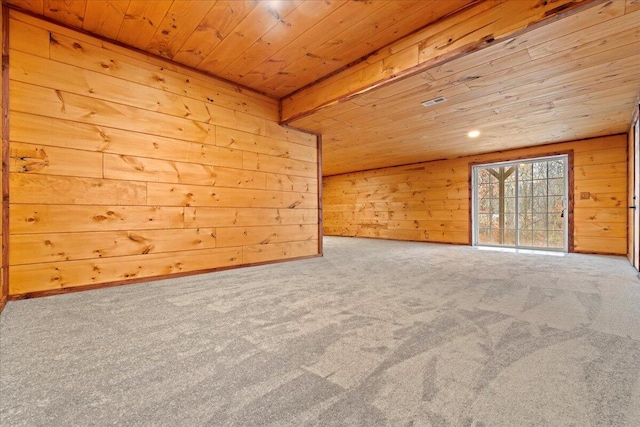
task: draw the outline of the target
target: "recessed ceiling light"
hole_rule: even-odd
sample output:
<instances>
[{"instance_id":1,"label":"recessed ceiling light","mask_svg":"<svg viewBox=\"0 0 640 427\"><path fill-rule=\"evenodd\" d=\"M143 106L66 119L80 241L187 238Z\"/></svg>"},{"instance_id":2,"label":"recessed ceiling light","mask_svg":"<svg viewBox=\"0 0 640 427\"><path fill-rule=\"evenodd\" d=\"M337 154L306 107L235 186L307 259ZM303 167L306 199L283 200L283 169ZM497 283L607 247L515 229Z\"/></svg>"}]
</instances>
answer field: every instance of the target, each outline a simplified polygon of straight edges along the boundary
<instances>
[{"instance_id":1,"label":"recessed ceiling light","mask_svg":"<svg viewBox=\"0 0 640 427\"><path fill-rule=\"evenodd\" d=\"M475 138L479 136L480 135L480 131L478 130L473 130L469 132L468 133L468 137L473 138Z\"/></svg>"}]
</instances>

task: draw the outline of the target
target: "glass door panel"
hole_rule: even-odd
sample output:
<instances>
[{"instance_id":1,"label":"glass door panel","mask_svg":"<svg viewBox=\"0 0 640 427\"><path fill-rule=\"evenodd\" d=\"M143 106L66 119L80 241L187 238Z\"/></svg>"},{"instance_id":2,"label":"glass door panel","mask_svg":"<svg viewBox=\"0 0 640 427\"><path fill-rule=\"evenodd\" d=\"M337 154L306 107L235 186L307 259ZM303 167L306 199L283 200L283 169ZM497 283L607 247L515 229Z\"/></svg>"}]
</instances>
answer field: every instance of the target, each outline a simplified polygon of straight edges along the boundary
<instances>
[{"instance_id":1,"label":"glass door panel","mask_svg":"<svg viewBox=\"0 0 640 427\"><path fill-rule=\"evenodd\" d=\"M566 250L567 221L565 215L567 192L566 156L530 160L514 163L506 163L478 166L474 167L474 205L475 215L474 234L475 244L558 250Z\"/></svg>"}]
</instances>

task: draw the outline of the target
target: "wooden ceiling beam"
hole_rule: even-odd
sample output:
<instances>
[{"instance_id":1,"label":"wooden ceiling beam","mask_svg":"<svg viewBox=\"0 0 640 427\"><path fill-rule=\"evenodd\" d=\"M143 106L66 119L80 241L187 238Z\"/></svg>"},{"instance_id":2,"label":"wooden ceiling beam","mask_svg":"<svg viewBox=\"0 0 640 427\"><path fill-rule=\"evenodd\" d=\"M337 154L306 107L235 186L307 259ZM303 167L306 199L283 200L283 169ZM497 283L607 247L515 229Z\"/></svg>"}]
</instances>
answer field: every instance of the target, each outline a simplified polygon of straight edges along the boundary
<instances>
[{"instance_id":1,"label":"wooden ceiling beam","mask_svg":"<svg viewBox=\"0 0 640 427\"><path fill-rule=\"evenodd\" d=\"M467 54L475 52L595 5L603 3L607 0L522 0L515 2L504 0L485 0L437 22L386 47L362 61L317 83L302 89L282 99L281 112L281 123L285 125L329 106L426 70Z\"/></svg>"}]
</instances>

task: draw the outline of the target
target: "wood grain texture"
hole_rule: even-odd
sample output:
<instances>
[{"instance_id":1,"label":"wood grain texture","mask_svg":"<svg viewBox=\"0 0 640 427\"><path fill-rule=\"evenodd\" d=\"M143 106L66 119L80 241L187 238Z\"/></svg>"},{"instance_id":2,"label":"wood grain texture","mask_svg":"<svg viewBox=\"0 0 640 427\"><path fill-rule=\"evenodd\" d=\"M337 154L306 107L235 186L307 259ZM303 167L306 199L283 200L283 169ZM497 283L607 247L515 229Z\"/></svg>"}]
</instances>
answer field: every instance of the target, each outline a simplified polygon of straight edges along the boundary
<instances>
[{"instance_id":1,"label":"wood grain texture","mask_svg":"<svg viewBox=\"0 0 640 427\"><path fill-rule=\"evenodd\" d=\"M318 202L316 193L302 193L262 190L237 188L201 186L193 185L155 183L149 182L147 186L147 199L150 204L162 204L168 206L177 206L230 207L241 208L245 207L258 208L281 208L285 209L304 208L317 208Z\"/></svg>"},{"instance_id":2,"label":"wood grain texture","mask_svg":"<svg viewBox=\"0 0 640 427\"><path fill-rule=\"evenodd\" d=\"M16 21L11 25L9 29L11 37L14 41L11 48L17 51L39 56L45 58L49 58L49 33L44 29Z\"/></svg>"},{"instance_id":3,"label":"wood grain texture","mask_svg":"<svg viewBox=\"0 0 640 427\"><path fill-rule=\"evenodd\" d=\"M317 177L317 170L315 161L313 162L281 157L275 157L263 154L244 151L243 154L243 165L244 169L269 172L274 173L283 173L290 175L311 178Z\"/></svg>"},{"instance_id":4,"label":"wood grain texture","mask_svg":"<svg viewBox=\"0 0 640 427\"><path fill-rule=\"evenodd\" d=\"M105 258L153 253L180 252L201 249L211 249L216 247L216 228L193 228L191 229L171 229L95 232L78 232L31 234L25 234L13 235L11 243L10 264L14 265L47 263L56 261L89 260L96 258Z\"/></svg>"},{"instance_id":5,"label":"wood grain texture","mask_svg":"<svg viewBox=\"0 0 640 427\"><path fill-rule=\"evenodd\" d=\"M564 18L438 65L406 78L332 105L309 116L290 122L292 126L323 135L323 173L327 175L485 153L545 144L583 139L627 132L630 125L629 111L633 108L640 86L636 71L640 66L640 11L625 12L624 1L600 3ZM426 108L421 103L442 96L445 102ZM472 128L481 131L480 137L471 141L466 135ZM483 13L469 20L469 25L478 24L488 17ZM516 7L527 2L506 2L503 8ZM488 8L492 2L484 2L475 7ZM317 84L331 87L327 80Z\"/></svg>"},{"instance_id":6,"label":"wood grain texture","mask_svg":"<svg viewBox=\"0 0 640 427\"><path fill-rule=\"evenodd\" d=\"M272 243L247 246L243 247L243 262L248 264L255 263L261 263L268 260L294 258L309 256L317 254L318 248L317 240L311 240L307 242Z\"/></svg>"},{"instance_id":7,"label":"wood grain texture","mask_svg":"<svg viewBox=\"0 0 640 427\"><path fill-rule=\"evenodd\" d=\"M315 160L317 150L315 146L311 146L298 144L292 144L277 139L217 126L216 129L216 145L232 149L236 149L278 157L288 158L305 161Z\"/></svg>"},{"instance_id":8,"label":"wood grain texture","mask_svg":"<svg viewBox=\"0 0 640 427\"><path fill-rule=\"evenodd\" d=\"M68 261L48 263L19 265L10 267L13 280L10 285L10 294L12 295L93 284L97 284L144 277L149 278L183 272L238 265L242 264L242 248L221 248L190 251L135 255L124 257L102 258L90 260Z\"/></svg>"},{"instance_id":9,"label":"wood grain texture","mask_svg":"<svg viewBox=\"0 0 640 427\"><path fill-rule=\"evenodd\" d=\"M111 45L74 31L12 11L10 25L16 24L8 89L12 139L4 175L12 195L7 226L13 245L6 260L13 278L8 281L11 298L115 283L318 255L318 154L314 136L277 125L277 104L258 94L247 94L228 84L183 70L172 64ZM102 32L121 34L134 1L116 5L88 2L87 10L102 10L104 17L85 24ZM197 11L186 8L187 3L176 2L162 22L153 24L161 31L186 31ZM168 55L178 49L172 37L149 38L158 54ZM145 14L163 6L150 2ZM172 28L173 17L185 25ZM23 38L35 37L34 47ZM113 20L118 15L122 21L118 27ZM210 3L197 6L209 10ZM44 6L52 13L53 3Z\"/></svg>"},{"instance_id":10,"label":"wood grain texture","mask_svg":"<svg viewBox=\"0 0 640 427\"><path fill-rule=\"evenodd\" d=\"M584 200L576 199L570 209L574 227L574 252L627 254L627 207L626 203L627 185L627 147L626 134L608 137L446 160L332 176L323 178L324 233L328 235L352 236L465 244L470 244L470 221L469 164L511 160L538 155L572 150L574 154L573 193L590 192L590 199Z\"/></svg>"},{"instance_id":11,"label":"wood grain texture","mask_svg":"<svg viewBox=\"0 0 640 427\"><path fill-rule=\"evenodd\" d=\"M10 202L15 204L26 203L38 204L109 205L142 206L147 204L147 187L145 183L89 178L82 178L66 176L52 176L18 173L10 173L10 189L13 193Z\"/></svg>"},{"instance_id":12,"label":"wood grain texture","mask_svg":"<svg viewBox=\"0 0 640 427\"><path fill-rule=\"evenodd\" d=\"M12 203L10 213L10 234L67 232L121 230L168 229L183 228L184 209L179 207L137 206L70 205L22 204Z\"/></svg>"},{"instance_id":13,"label":"wood grain texture","mask_svg":"<svg viewBox=\"0 0 640 427\"><path fill-rule=\"evenodd\" d=\"M263 226L267 225L272 226L287 225L318 224L317 209L300 209L302 208L288 209L252 208L237 208L189 207L184 207L184 219L185 227L189 228L214 227L231 227L238 226L242 227L251 226Z\"/></svg>"},{"instance_id":14,"label":"wood grain texture","mask_svg":"<svg viewBox=\"0 0 640 427\"><path fill-rule=\"evenodd\" d=\"M0 77L0 83L2 87L0 95L0 151L1 155L0 166L0 194L2 194L2 199L0 207L0 239L1 243L0 252L0 314L5 306L8 298L9 290L9 270L8 266L9 260L9 187L8 183L9 153L9 110L7 94L9 83L9 56L9 26L8 11L4 4L0 4L0 49L2 53L2 65Z\"/></svg>"},{"instance_id":15,"label":"wood grain texture","mask_svg":"<svg viewBox=\"0 0 640 427\"><path fill-rule=\"evenodd\" d=\"M66 0L44 0L44 16L70 26L81 28L85 19L85 13L87 0L68 1Z\"/></svg>"},{"instance_id":16,"label":"wood grain texture","mask_svg":"<svg viewBox=\"0 0 640 427\"><path fill-rule=\"evenodd\" d=\"M11 110L101 126L112 126L124 130L156 135L160 133L173 138L202 143L208 141L213 126L196 121L129 106L106 101L96 100L90 97L78 95L53 88L45 88L12 80L9 93ZM164 123L163 132L158 128L157 123Z\"/></svg>"},{"instance_id":17,"label":"wood grain texture","mask_svg":"<svg viewBox=\"0 0 640 427\"><path fill-rule=\"evenodd\" d=\"M318 134L317 139L317 148L318 152L317 154L318 158L317 162L318 174L317 190L318 198L318 253L322 256L324 252L323 243L323 196L322 192L323 188L322 177L322 136Z\"/></svg>"},{"instance_id":18,"label":"wood grain texture","mask_svg":"<svg viewBox=\"0 0 640 427\"><path fill-rule=\"evenodd\" d=\"M209 79L190 69L173 67L168 64L147 58L131 57L129 51L105 43L97 44L95 40L81 37L77 34L63 28L54 28L58 31L50 33L50 58L63 63L70 63L88 70L120 78L127 81L144 85L176 95L188 97L208 104L213 104L272 120L277 120L279 114L273 109L278 106L276 101L261 95L213 79ZM16 20L23 20L32 25L32 19L14 13ZM234 97L238 93L242 93L242 98Z\"/></svg>"},{"instance_id":19,"label":"wood grain texture","mask_svg":"<svg viewBox=\"0 0 640 427\"><path fill-rule=\"evenodd\" d=\"M72 175L78 177L103 178L102 167L102 155L99 153L81 150L73 150L65 148L34 145L17 142L12 141L10 149L10 171L28 174L59 175L67 176Z\"/></svg>"},{"instance_id":20,"label":"wood grain texture","mask_svg":"<svg viewBox=\"0 0 640 427\"><path fill-rule=\"evenodd\" d=\"M242 168L242 152L229 148L216 146L209 143L198 143L119 129L106 126L99 126L35 115L27 113L15 112L12 116L12 137L16 142L36 143L42 146L67 148L92 152L106 153L141 158L230 167ZM41 126L33 126L33 122L39 122Z\"/></svg>"},{"instance_id":21,"label":"wood grain texture","mask_svg":"<svg viewBox=\"0 0 640 427\"><path fill-rule=\"evenodd\" d=\"M445 1L423 0L338 1L290 0L280 2L244 0L194 1L170 0L79 0L75 1L53 0L6 0L10 5L142 50L255 89L278 99L356 61L410 33L472 4L478 0L449 0Z\"/></svg>"},{"instance_id":22,"label":"wood grain texture","mask_svg":"<svg viewBox=\"0 0 640 427\"><path fill-rule=\"evenodd\" d=\"M619 197L623 202L621 204L629 206L627 217L628 231L628 241L627 256L632 265L637 268L635 252L640 246L636 240L636 226L635 219L638 212L638 208L640 201L640 195L636 194L636 180L639 179L638 173L640 166L636 164L635 153L637 145L640 141L636 141L635 133L637 122L640 112L640 105L634 105L632 116L632 125L627 133L628 155L627 165L628 169L628 183L627 181L628 190L627 194Z\"/></svg>"},{"instance_id":23,"label":"wood grain texture","mask_svg":"<svg viewBox=\"0 0 640 427\"><path fill-rule=\"evenodd\" d=\"M636 0L625 0L626 4L626 11L627 13L634 12L640 10L640 1Z\"/></svg>"},{"instance_id":24,"label":"wood grain texture","mask_svg":"<svg viewBox=\"0 0 640 427\"><path fill-rule=\"evenodd\" d=\"M545 20L550 20L579 6L583 2L567 0L541 3L535 0L514 2L489 1L480 3L463 11L458 14L429 26L394 43L362 62L283 99L282 104L282 121L286 123L309 114L322 108L380 86L443 63L453 58L483 49L497 41L507 40Z\"/></svg>"},{"instance_id":25,"label":"wood grain texture","mask_svg":"<svg viewBox=\"0 0 640 427\"><path fill-rule=\"evenodd\" d=\"M299 225L265 226L243 227L221 227L217 229L216 236L219 241L218 247L235 246L252 246L276 243L283 243L300 241L317 240L318 236L317 226L313 224L301 224Z\"/></svg>"},{"instance_id":26,"label":"wood grain texture","mask_svg":"<svg viewBox=\"0 0 640 427\"><path fill-rule=\"evenodd\" d=\"M98 2L92 1L88 1L86 5L82 28L87 31L98 34L102 34L107 38L114 39L116 38L122 25L130 3L130 0L119 0L117 1Z\"/></svg>"}]
</instances>

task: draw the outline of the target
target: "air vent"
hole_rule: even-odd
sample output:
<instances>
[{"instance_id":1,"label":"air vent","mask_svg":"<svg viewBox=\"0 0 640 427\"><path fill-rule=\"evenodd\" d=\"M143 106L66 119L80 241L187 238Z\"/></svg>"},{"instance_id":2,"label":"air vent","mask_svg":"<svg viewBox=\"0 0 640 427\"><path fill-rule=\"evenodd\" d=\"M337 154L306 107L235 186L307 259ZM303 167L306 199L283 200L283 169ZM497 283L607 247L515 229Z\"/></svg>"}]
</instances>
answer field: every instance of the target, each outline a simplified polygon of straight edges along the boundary
<instances>
[{"instance_id":1,"label":"air vent","mask_svg":"<svg viewBox=\"0 0 640 427\"><path fill-rule=\"evenodd\" d=\"M447 99L444 97L439 97L437 98L423 102L422 101L422 106L427 107L444 102Z\"/></svg>"}]
</instances>

